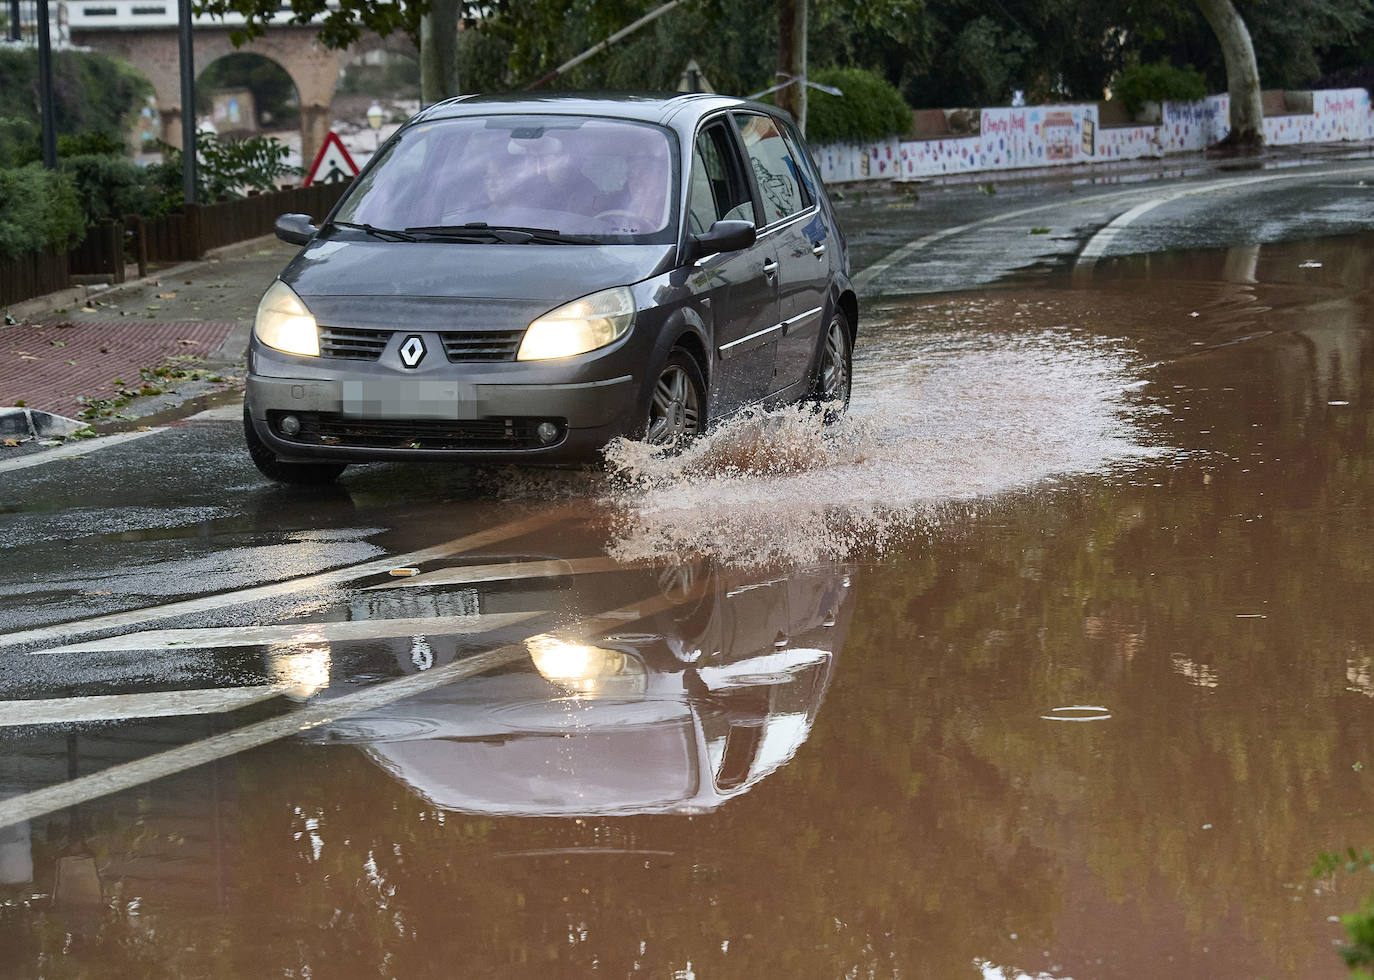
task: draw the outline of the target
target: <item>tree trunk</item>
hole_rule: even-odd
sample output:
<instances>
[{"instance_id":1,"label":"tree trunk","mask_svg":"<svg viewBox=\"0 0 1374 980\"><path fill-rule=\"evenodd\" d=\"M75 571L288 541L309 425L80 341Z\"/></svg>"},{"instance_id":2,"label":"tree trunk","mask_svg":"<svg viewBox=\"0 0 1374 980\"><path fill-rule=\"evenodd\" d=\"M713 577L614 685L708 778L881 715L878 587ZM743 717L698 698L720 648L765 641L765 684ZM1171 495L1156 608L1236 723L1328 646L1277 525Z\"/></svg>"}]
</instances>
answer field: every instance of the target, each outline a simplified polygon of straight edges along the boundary
<instances>
[{"instance_id":1,"label":"tree trunk","mask_svg":"<svg viewBox=\"0 0 1374 980\"><path fill-rule=\"evenodd\" d=\"M427 12L421 16L420 31L421 97L422 107L460 94L457 59L458 0L433 0Z\"/></svg>"},{"instance_id":2,"label":"tree trunk","mask_svg":"<svg viewBox=\"0 0 1374 980\"><path fill-rule=\"evenodd\" d=\"M802 80L807 76L807 16L808 0L778 0L780 37L777 82L782 83L795 79L776 93L776 104L791 113L804 135L806 126L807 89Z\"/></svg>"},{"instance_id":3,"label":"tree trunk","mask_svg":"<svg viewBox=\"0 0 1374 980\"><path fill-rule=\"evenodd\" d=\"M1252 43L1247 27L1230 0L1196 0L1198 6L1221 44L1228 80L1230 133L1219 145L1221 149L1237 153L1256 153L1261 151L1265 143L1259 73Z\"/></svg>"}]
</instances>

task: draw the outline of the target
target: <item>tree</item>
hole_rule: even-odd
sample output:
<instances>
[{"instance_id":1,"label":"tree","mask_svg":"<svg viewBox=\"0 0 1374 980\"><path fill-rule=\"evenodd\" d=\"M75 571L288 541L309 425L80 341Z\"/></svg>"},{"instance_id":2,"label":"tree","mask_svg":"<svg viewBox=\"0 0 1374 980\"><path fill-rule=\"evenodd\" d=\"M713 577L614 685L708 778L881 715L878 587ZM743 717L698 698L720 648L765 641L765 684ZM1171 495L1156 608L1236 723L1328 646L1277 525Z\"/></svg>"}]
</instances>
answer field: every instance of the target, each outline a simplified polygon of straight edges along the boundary
<instances>
[{"instance_id":1,"label":"tree","mask_svg":"<svg viewBox=\"0 0 1374 980\"><path fill-rule=\"evenodd\" d=\"M1221 145L1224 149L1241 153L1258 152L1265 145L1259 71L1249 31L1230 0L1195 0L1220 43L1226 66L1229 109L1230 132Z\"/></svg>"}]
</instances>

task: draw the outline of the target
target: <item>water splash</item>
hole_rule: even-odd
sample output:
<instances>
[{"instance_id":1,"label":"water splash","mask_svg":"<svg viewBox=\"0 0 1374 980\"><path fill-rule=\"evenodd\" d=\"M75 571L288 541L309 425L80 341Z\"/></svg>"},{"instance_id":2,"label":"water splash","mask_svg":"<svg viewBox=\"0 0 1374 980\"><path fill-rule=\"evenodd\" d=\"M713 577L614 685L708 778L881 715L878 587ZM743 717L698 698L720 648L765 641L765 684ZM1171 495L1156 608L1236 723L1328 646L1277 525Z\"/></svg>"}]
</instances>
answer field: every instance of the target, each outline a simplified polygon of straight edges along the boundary
<instances>
[{"instance_id":1,"label":"water splash","mask_svg":"<svg viewBox=\"0 0 1374 980\"><path fill-rule=\"evenodd\" d=\"M833 425L825 426L819 413L805 407L746 412L676 454L620 439L605 450L613 488L608 499L620 514L609 553L626 562L692 554L743 564L797 563L876 555L942 521L953 509L1056 476L1101 470L1110 464L1151 454L1133 407L1140 361L1118 343L1067 329L1008 335L899 331L868 347L856 371L855 391L849 413Z\"/></svg>"}]
</instances>

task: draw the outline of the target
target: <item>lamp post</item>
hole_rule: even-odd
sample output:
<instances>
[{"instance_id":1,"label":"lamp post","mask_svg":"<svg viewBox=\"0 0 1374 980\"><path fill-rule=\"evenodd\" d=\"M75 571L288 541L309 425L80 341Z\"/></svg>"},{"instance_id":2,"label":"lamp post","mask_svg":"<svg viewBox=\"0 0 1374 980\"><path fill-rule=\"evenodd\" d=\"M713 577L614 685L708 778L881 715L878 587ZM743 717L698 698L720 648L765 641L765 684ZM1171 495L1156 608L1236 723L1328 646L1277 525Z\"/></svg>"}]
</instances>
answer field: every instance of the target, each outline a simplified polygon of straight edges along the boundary
<instances>
[{"instance_id":1,"label":"lamp post","mask_svg":"<svg viewBox=\"0 0 1374 980\"><path fill-rule=\"evenodd\" d=\"M375 101L367 111L366 116L369 124L374 131L374 154L379 147L380 139L380 128L384 119L385 113L381 106Z\"/></svg>"}]
</instances>

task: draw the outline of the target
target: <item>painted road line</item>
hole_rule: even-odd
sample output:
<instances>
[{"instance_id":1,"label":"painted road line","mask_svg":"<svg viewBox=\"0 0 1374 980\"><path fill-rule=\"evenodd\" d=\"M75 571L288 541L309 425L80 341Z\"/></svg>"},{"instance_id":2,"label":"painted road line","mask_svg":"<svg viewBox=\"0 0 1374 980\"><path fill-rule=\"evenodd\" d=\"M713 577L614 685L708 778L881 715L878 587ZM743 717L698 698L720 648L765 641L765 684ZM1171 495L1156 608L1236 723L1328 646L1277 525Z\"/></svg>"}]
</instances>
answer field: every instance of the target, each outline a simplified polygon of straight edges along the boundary
<instances>
[{"instance_id":1,"label":"painted road line","mask_svg":"<svg viewBox=\"0 0 1374 980\"><path fill-rule=\"evenodd\" d=\"M122 791L248 750L472 676L528 659L524 642L510 644L420 673L384 682L367 689L338 698L313 702L301 709L190 744L117 765L86 776L0 801L0 828ZM623 628L623 615L631 611L645 617L699 597L706 587L700 583L673 600L663 595L589 617L578 624L576 631L560 631L561 635L588 638L611 629Z\"/></svg>"},{"instance_id":2,"label":"painted road line","mask_svg":"<svg viewBox=\"0 0 1374 980\"><path fill-rule=\"evenodd\" d=\"M312 622L236 627L170 629L143 631L34 651L34 655L141 650L156 651L262 646L304 646L325 643L417 636L478 635L518 624L544 613L535 611L507 613L328 622Z\"/></svg>"},{"instance_id":3,"label":"painted road line","mask_svg":"<svg viewBox=\"0 0 1374 980\"><path fill-rule=\"evenodd\" d=\"M446 557L515 538L567 517L569 508L556 508L414 552L390 556L328 572L213 595L56 624L0 635L0 648L29 643L62 642L78 634L137 626L154 620L201 613L231 606L305 592L318 592L366 576L385 573L396 567Z\"/></svg>"},{"instance_id":4,"label":"painted road line","mask_svg":"<svg viewBox=\"0 0 1374 980\"><path fill-rule=\"evenodd\" d=\"M384 590L422 586L461 585L541 578L550 578L617 571L630 567L607 556L573 559L556 559L449 567L368 587L365 591Z\"/></svg>"},{"instance_id":5,"label":"painted road line","mask_svg":"<svg viewBox=\"0 0 1374 980\"><path fill-rule=\"evenodd\" d=\"M290 685L264 685L237 688L171 691L139 694L103 695L50 699L0 701L0 727L9 727L107 721L157 717L182 716L228 712L275 697L290 689Z\"/></svg>"},{"instance_id":6,"label":"painted road line","mask_svg":"<svg viewBox=\"0 0 1374 980\"><path fill-rule=\"evenodd\" d=\"M1018 218L1049 211L1062 210L1071 205L1098 205L1117 200L1139 197L1149 192L1140 188L1132 188L1064 202L1034 206L991 216L987 218L931 233L899 247L855 275L852 281L856 290L865 290L880 276L896 265L903 263L916 253L936 242L971 231ZM1342 169L1327 171L1297 171L1290 173L1216 181L1190 187L1184 191L1147 201L1137 207L1144 208L1129 221L1161 204L1187 194L1199 194L1260 181L1322 177L1338 174L1372 172L1366 168L1352 170Z\"/></svg>"},{"instance_id":7,"label":"painted road line","mask_svg":"<svg viewBox=\"0 0 1374 980\"><path fill-rule=\"evenodd\" d=\"M1326 175L1300 172L1290 172L1212 182L1205 186L1180 189L1144 202L1119 215L1095 234L1081 249L1076 265L1080 267L1090 267L1100 259L1113 241L1128 227L1144 215L1163 205L1183 198L1221 191L1227 191L1264 183ZM1369 168L1359 168L1343 172L1354 174L1374 172Z\"/></svg>"},{"instance_id":8,"label":"painted road line","mask_svg":"<svg viewBox=\"0 0 1374 980\"><path fill-rule=\"evenodd\" d=\"M91 453L146 437L163 430L159 428L149 428L78 441L11 460L0 462L0 473L23 469L40 465L57 460L83 457Z\"/></svg>"}]
</instances>

